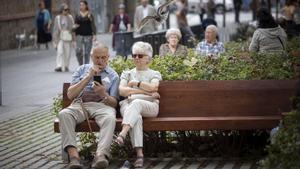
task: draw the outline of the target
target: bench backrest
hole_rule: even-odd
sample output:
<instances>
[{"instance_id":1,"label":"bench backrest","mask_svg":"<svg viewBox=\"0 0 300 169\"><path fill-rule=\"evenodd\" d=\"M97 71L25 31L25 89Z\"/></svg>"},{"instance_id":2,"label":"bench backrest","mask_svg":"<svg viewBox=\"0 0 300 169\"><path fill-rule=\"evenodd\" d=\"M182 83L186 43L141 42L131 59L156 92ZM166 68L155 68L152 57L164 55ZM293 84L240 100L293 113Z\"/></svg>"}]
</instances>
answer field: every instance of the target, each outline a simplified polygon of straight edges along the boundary
<instances>
[{"instance_id":1,"label":"bench backrest","mask_svg":"<svg viewBox=\"0 0 300 169\"><path fill-rule=\"evenodd\" d=\"M237 80L233 81L164 81L160 83L159 92L161 95L159 117L198 117L221 116L257 116L278 115L283 112L287 112L291 110L291 97L293 97L299 89L300 85L300 80ZM66 107L72 102L67 97L67 90L69 86L69 82L64 84L63 99L63 106Z\"/></svg>"}]
</instances>

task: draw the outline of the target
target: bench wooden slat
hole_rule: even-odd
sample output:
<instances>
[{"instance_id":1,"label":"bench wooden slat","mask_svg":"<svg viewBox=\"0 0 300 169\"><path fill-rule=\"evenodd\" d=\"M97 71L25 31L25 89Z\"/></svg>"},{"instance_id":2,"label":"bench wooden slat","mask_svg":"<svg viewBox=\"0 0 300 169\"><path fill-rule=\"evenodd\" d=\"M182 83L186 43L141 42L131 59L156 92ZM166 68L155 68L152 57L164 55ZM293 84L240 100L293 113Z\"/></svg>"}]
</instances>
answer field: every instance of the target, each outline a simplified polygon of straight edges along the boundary
<instances>
[{"instance_id":1,"label":"bench wooden slat","mask_svg":"<svg viewBox=\"0 0 300 169\"><path fill-rule=\"evenodd\" d=\"M148 118L143 119L144 131L174 131L197 130L207 130L216 129L231 130L237 129L241 130L258 129L271 129L277 126L282 116L267 116L269 117L263 116L245 116L243 117L170 117ZM86 121L76 126L76 132L89 132L88 125ZM92 130L96 132L100 130L98 126L94 120L90 120L91 126L92 126ZM54 125L54 131L59 133L59 121L56 117ZM121 118L117 118L116 130L119 131L121 130L121 124L122 120Z\"/></svg>"}]
</instances>

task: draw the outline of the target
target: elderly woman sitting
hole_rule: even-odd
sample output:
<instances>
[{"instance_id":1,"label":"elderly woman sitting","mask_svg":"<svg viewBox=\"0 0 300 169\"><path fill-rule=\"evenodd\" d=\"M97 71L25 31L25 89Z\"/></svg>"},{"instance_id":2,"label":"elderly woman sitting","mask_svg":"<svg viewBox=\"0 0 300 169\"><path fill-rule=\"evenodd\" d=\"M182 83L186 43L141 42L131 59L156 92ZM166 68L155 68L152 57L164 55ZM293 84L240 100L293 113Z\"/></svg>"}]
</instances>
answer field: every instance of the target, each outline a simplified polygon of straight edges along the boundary
<instances>
[{"instance_id":1,"label":"elderly woman sitting","mask_svg":"<svg viewBox=\"0 0 300 169\"><path fill-rule=\"evenodd\" d=\"M182 36L180 30L176 28L170 28L166 33L166 38L168 43L164 44L163 43L160 47L159 54L161 56L169 55L176 56L186 56L187 54L187 47L179 44L178 43L180 40Z\"/></svg>"},{"instance_id":2,"label":"elderly woman sitting","mask_svg":"<svg viewBox=\"0 0 300 169\"><path fill-rule=\"evenodd\" d=\"M162 80L161 75L158 71L151 70L148 66L152 58L153 50L149 43L141 42L136 42L132 48L132 53L133 61L135 65L134 69L128 71L124 71L121 76L121 79L119 87L119 94L124 97L126 97L126 99L120 102L120 110L122 117L123 115L122 129L115 141L120 147L124 144L124 140L128 132L130 133L131 142L137 153L137 158L134 164L134 168L139 168L143 167L143 127L143 121L142 117L155 117L158 115L159 107L159 100L160 96L158 90L159 82Z\"/></svg>"},{"instance_id":3,"label":"elderly woman sitting","mask_svg":"<svg viewBox=\"0 0 300 169\"><path fill-rule=\"evenodd\" d=\"M217 33L218 35L217 27L214 25L210 25L206 27L205 34L205 40L204 40L197 45L196 49L196 53L201 55L210 56L214 56L225 51L224 46L222 42L218 42L217 39Z\"/></svg>"}]
</instances>

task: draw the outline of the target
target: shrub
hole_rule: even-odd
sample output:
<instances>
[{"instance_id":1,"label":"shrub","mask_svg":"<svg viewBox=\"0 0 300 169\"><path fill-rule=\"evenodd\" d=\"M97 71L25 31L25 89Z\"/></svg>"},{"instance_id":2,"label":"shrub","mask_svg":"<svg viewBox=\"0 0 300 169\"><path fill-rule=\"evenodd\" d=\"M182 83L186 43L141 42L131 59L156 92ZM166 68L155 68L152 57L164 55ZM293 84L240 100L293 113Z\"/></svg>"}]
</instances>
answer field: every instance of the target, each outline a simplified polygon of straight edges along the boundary
<instances>
[{"instance_id":1,"label":"shrub","mask_svg":"<svg viewBox=\"0 0 300 169\"><path fill-rule=\"evenodd\" d=\"M286 169L284 168L293 169L298 169L300 165L300 98L298 97L296 101L297 107L295 110L287 114L280 125L278 130L271 139L271 144L266 147L268 154L266 158L260 161L261 168L266 169L271 169L269 168L278 169Z\"/></svg>"},{"instance_id":2,"label":"shrub","mask_svg":"<svg viewBox=\"0 0 300 169\"><path fill-rule=\"evenodd\" d=\"M247 52L243 44L236 43L232 42L231 44L227 44L226 47L228 48L227 52L223 53L217 57L204 57L196 55L192 50L189 51L187 56L181 57L163 56L165 57L154 57L149 67L162 73L163 80L171 81L172 80L237 80L282 79L290 79L298 76L292 67L292 59L290 56L279 54L259 53L251 53ZM120 57L117 57L110 61L110 66L118 72L118 74L121 74L123 70L128 70L134 67L132 59L124 60Z\"/></svg>"},{"instance_id":3,"label":"shrub","mask_svg":"<svg viewBox=\"0 0 300 169\"><path fill-rule=\"evenodd\" d=\"M52 106L50 110L50 113L51 111L53 115L57 116L60 111L62 108L63 107L62 102L62 96L60 93L59 95L53 98L53 101Z\"/></svg>"},{"instance_id":4,"label":"shrub","mask_svg":"<svg viewBox=\"0 0 300 169\"><path fill-rule=\"evenodd\" d=\"M237 29L236 33L230 36L230 39L233 41L245 41L252 37L255 30L255 27L248 24L248 23L246 24L244 23L240 25Z\"/></svg>"}]
</instances>

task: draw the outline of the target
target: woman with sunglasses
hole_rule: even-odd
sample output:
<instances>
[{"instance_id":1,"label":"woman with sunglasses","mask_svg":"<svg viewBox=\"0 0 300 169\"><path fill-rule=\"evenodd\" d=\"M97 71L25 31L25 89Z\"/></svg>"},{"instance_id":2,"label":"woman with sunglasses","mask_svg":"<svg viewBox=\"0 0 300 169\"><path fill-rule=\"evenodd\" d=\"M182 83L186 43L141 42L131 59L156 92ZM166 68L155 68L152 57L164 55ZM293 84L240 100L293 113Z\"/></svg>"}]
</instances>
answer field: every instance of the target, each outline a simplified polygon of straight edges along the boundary
<instances>
[{"instance_id":1,"label":"woman with sunglasses","mask_svg":"<svg viewBox=\"0 0 300 169\"><path fill-rule=\"evenodd\" d=\"M134 164L134 168L139 168L143 167L144 158L143 151L143 122L142 117L157 117L159 110L159 100L160 96L158 92L159 82L162 80L160 72L150 69L148 66L151 61L153 50L149 43L141 42L136 42L132 48L132 55L135 68L128 71L124 71L121 76L121 79L119 87L119 94L127 99L120 102L120 112L123 117L122 126L122 130L119 134L115 140L115 142L120 146L124 145L124 140L129 132L131 140L132 145L136 151L137 158Z\"/></svg>"},{"instance_id":2,"label":"woman with sunglasses","mask_svg":"<svg viewBox=\"0 0 300 169\"><path fill-rule=\"evenodd\" d=\"M65 71L69 71L69 65L71 53L72 43L74 39L72 32L73 27L74 23L73 17L69 14L69 8L67 4L63 3L60 7L60 14L56 16L54 24L53 39L54 46L57 50L56 66L55 71L58 72Z\"/></svg>"}]
</instances>

